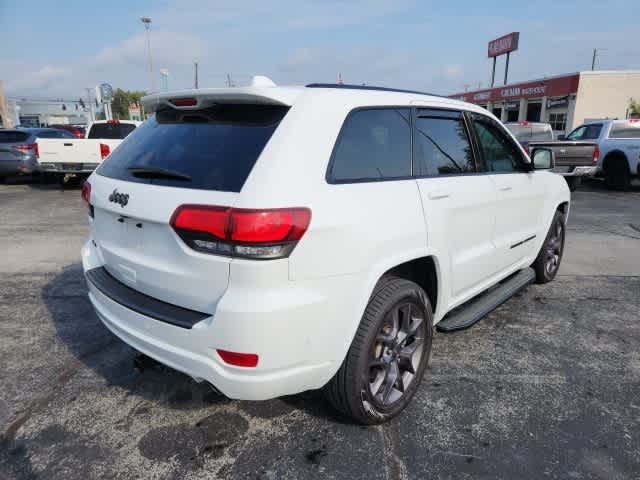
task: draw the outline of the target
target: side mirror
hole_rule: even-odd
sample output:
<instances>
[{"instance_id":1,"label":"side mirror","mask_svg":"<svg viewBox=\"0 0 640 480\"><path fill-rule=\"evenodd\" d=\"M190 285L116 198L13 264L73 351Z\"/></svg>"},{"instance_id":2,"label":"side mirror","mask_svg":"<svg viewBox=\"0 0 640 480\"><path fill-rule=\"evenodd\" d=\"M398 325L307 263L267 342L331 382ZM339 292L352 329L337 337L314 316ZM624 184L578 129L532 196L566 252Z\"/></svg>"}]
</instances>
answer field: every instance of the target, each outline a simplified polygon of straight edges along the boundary
<instances>
[{"instance_id":1,"label":"side mirror","mask_svg":"<svg viewBox=\"0 0 640 480\"><path fill-rule=\"evenodd\" d=\"M566 139L566 135L565 134L561 134L557 136L557 140L564 140Z\"/></svg>"},{"instance_id":2,"label":"side mirror","mask_svg":"<svg viewBox=\"0 0 640 480\"><path fill-rule=\"evenodd\" d=\"M546 170L554 168L555 164L555 157L554 153L551 149L547 148L534 148L531 152L530 159L531 157L533 170Z\"/></svg>"}]
</instances>

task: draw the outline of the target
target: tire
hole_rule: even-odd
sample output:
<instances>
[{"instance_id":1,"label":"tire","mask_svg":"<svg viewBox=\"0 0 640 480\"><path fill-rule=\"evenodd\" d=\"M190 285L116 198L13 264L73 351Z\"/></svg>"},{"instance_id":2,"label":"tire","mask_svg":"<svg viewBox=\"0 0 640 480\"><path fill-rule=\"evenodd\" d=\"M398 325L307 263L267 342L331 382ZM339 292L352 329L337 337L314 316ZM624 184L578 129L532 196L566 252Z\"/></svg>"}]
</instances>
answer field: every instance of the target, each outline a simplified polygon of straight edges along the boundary
<instances>
[{"instance_id":1,"label":"tire","mask_svg":"<svg viewBox=\"0 0 640 480\"><path fill-rule=\"evenodd\" d=\"M631 180L627 159L624 156L618 155L606 160L604 172L605 180L607 187L614 190L625 191L630 188Z\"/></svg>"},{"instance_id":2,"label":"tire","mask_svg":"<svg viewBox=\"0 0 640 480\"><path fill-rule=\"evenodd\" d=\"M379 283L370 299L349 350L339 370L324 388L325 397L340 412L358 423L369 425L382 423L398 415L408 404L419 386L430 360L433 331L433 320L431 304L424 290L415 283L396 277L385 277Z\"/></svg>"},{"instance_id":3,"label":"tire","mask_svg":"<svg viewBox=\"0 0 640 480\"><path fill-rule=\"evenodd\" d=\"M566 228L564 216L560 211L556 211L544 242L538 255L535 261L532 265L536 273L536 283L541 284L547 283L554 279L558 271L561 262L564 249Z\"/></svg>"},{"instance_id":4,"label":"tire","mask_svg":"<svg viewBox=\"0 0 640 480\"><path fill-rule=\"evenodd\" d=\"M565 177L565 179L569 188L571 192L575 191L580 184L582 179L579 177Z\"/></svg>"}]
</instances>

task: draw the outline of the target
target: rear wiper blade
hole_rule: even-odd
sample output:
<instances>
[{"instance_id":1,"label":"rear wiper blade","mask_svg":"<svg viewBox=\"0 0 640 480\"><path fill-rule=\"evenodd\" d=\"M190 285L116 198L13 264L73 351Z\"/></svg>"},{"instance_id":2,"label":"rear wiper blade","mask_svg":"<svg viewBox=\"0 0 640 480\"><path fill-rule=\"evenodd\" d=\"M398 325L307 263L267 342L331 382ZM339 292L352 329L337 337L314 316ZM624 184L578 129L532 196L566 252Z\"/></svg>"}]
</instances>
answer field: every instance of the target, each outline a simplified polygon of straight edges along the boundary
<instances>
[{"instance_id":1,"label":"rear wiper blade","mask_svg":"<svg viewBox=\"0 0 640 480\"><path fill-rule=\"evenodd\" d=\"M182 173L157 167L143 166L132 166L127 169L134 176L140 178L150 178L173 179L187 181L191 181L193 177Z\"/></svg>"}]
</instances>

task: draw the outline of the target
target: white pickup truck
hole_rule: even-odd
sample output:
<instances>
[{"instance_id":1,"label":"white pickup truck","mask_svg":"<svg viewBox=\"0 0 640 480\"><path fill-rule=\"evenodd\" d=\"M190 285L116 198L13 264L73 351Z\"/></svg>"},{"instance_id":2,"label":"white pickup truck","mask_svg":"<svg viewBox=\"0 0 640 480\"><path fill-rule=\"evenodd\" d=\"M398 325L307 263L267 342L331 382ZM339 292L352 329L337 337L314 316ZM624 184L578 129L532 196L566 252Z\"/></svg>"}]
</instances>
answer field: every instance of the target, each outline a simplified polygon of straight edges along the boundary
<instances>
[{"instance_id":1,"label":"white pickup truck","mask_svg":"<svg viewBox=\"0 0 640 480\"><path fill-rule=\"evenodd\" d=\"M591 121L577 127L567 136L565 140L578 141L591 141L597 143L599 156L596 175L604 178L608 187L619 190L625 190L630 187L632 178L640 176L640 119L614 120L605 120Z\"/></svg>"},{"instance_id":2,"label":"white pickup truck","mask_svg":"<svg viewBox=\"0 0 640 480\"><path fill-rule=\"evenodd\" d=\"M110 120L108 121L97 121L90 124L84 139L38 139L39 153L39 168L42 173L57 175L63 177L70 174L90 174L141 122L129 121Z\"/></svg>"}]
</instances>

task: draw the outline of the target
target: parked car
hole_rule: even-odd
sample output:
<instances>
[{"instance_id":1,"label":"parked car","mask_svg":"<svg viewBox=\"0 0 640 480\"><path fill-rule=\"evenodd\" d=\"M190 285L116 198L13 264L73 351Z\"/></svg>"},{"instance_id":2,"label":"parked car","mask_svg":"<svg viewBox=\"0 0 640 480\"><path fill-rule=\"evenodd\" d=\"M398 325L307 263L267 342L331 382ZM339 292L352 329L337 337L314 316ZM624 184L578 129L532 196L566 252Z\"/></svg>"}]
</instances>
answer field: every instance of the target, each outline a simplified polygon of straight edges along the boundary
<instances>
[{"instance_id":1,"label":"parked car","mask_svg":"<svg viewBox=\"0 0 640 480\"><path fill-rule=\"evenodd\" d=\"M4 180L4 178L11 175L30 174L38 171L39 167L38 160L39 156L38 139L43 138L52 138L61 139L74 137L68 132L54 129L44 128L19 128L17 129L0 129L0 180Z\"/></svg>"},{"instance_id":2,"label":"parked car","mask_svg":"<svg viewBox=\"0 0 640 480\"><path fill-rule=\"evenodd\" d=\"M562 257L570 196L565 181L550 171L554 156L548 148L533 149L528 156L502 124L482 107L421 93L364 86L313 84L303 87L256 86L156 94L143 98L144 109L156 112L115 150L84 184L82 192L91 232L81 255L91 301L100 319L110 330L135 349L198 380L206 380L231 399L262 400L321 387L335 408L363 424L380 423L398 414L415 394L431 357L434 324L443 332L468 327L531 282L545 283L555 278Z\"/></svg>"},{"instance_id":3,"label":"parked car","mask_svg":"<svg viewBox=\"0 0 640 480\"><path fill-rule=\"evenodd\" d=\"M629 189L632 178L640 175L640 119L628 119L626 120L603 120L581 125L574 129L565 139L573 141L591 141L597 144L598 148L597 175L604 178L606 183L609 188L620 190Z\"/></svg>"},{"instance_id":4,"label":"parked car","mask_svg":"<svg viewBox=\"0 0 640 480\"><path fill-rule=\"evenodd\" d=\"M86 129L82 126L66 124L56 124L48 126L51 128L60 129L70 132L75 138L85 138Z\"/></svg>"},{"instance_id":5,"label":"parked car","mask_svg":"<svg viewBox=\"0 0 640 480\"><path fill-rule=\"evenodd\" d=\"M523 121L521 122L509 122L504 124L516 138L526 151L528 151L528 146L530 142L541 141L554 141L554 135L551 125L547 123L541 123L535 122Z\"/></svg>"},{"instance_id":6,"label":"parked car","mask_svg":"<svg viewBox=\"0 0 640 480\"><path fill-rule=\"evenodd\" d=\"M39 141L41 170L50 175L56 175L62 178L67 175L71 174L88 175L120 144L122 140L134 130L141 122L127 121L109 120L111 121L97 121L90 124L85 139L74 139L74 141L46 140Z\"/></svg>"}]
</instances>

